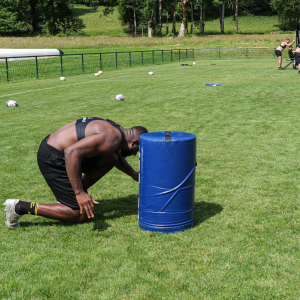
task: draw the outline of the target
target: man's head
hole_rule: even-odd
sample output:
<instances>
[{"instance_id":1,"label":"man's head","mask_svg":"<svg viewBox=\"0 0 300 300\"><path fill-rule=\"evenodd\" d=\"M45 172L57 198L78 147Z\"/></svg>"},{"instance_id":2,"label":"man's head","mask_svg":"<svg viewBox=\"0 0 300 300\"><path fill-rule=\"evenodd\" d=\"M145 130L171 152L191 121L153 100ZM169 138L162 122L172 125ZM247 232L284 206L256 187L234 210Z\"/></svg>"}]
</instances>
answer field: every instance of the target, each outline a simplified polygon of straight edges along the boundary
<instances>
[{"instance_id":1,"label":"man's head","mask_svg":"<svg viewBox=\"0 0 300 300\"><path fill-rule=\"evenodd\" d=\"M291 40L287 38L285 41L286 41L287 43Z\"/></svg>"},{"instance_id":2,"label":"man's head","mask_svg":"<svg viewBox=\"0 0 300 300\"><path fill-rule=\"evenodd\" d=\"M136 155L139 150L139 146L140 136L141 134L148 133L148 131L145 127L139 126L134 126L134 127L126 129L124 129L124 132L126 140L126 146L125 144L122 150L121 148L121 155L124 157L132 155Z\"/></svg>"},{"instance_id":3,"label":"man's head","mask_svg":"<svg viewBox=\"0 0 300 300\"><path fill-rule=\"evenodd\" d=\"M294 48L291 46L289 46L289 49L292 50Z\"/></svg>"}]
</instances>

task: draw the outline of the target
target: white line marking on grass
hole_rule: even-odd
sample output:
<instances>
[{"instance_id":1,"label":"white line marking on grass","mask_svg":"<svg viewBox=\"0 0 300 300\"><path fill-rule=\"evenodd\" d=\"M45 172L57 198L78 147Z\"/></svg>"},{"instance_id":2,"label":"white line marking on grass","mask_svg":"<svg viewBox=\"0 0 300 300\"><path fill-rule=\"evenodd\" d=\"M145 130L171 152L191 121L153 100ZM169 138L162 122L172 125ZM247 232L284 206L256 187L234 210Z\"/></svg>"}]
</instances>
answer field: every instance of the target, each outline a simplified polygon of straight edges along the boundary
<instances>
[{"instance_id":1,"label":"white line marking on grass","mask_svg":"<svg viewBox=\"0 0 300 300\"><path fill-rule=\"evenodd\" d=\"M72 86L83 84L91 83L96 82L100 82L115 79L130 77L135 75L140 76L140 74L134 74L132 75L127 75L110 78L100 79L102 80L96 80L85 82L81 82L72 84L57 86L40 89L25 91L11 94L1 95L0 94L0 98L12 96L27 93L36 92L41 91L54 89L58 88L62 88ZM155 72L164 71L173 70L177 68L181 68L183 66L179 67L178 67L166 69L156 69ZM153 70L155 67L154 65L154 67Z\"/></svg>"},{"instance_id":2,"label":"white line marking on grass","mask_svg":"<svg viewBox=\"0 0 300 300\"><path fill-rule=\"evenodd\" d=\"M41 91L53 89L60 88L62 88L77 85L89 83L98 82L106 81L108 80L120 78L132 76L133 75L128 75L124 76L121 76L113 78L108 78L100 80L95 80L87 82L82 82L71 84L59 86L56 86L47 88L32 90L26 91L10 94L5 95L1 95L0 98L9 96L13 96L15 95L27 93Z\"/></svg>"}]
</instances>

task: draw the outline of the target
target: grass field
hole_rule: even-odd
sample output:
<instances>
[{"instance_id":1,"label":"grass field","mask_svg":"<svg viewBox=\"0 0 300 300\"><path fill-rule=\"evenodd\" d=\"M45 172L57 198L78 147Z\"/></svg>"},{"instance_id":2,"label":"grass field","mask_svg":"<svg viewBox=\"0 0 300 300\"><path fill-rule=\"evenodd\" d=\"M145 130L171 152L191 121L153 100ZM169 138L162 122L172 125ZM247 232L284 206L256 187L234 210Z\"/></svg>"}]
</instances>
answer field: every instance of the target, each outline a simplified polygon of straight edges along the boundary
<instances>
[{"instance_id":1,"label":"grass field","mask_svg":"<svg viewBox=\"0 0 300 300\"><path fill-rule=\"evenodd\" d=\"M39 170L35 159L38 146L44 137L66 123L85 116L96 116L109 118L127 127L139 124L147 127L149 131L168 130L190 132L197 136L197 161L195 206L196 210L195 227L187 231L173 234L165 234L142 231L138 226L138 183L114 169L88 192L101 203L96 207L96 217L86 224L72 225L26 215L20 221L21 229L9 231L5 226L5 212L0 213L0 299L300 299L298 271L300 267L299 240L299 179L299 113L298 88L299 76L295 70L278 71L275 59L245 60L199 61L195 67L183 67L178 63L150 67L155 76L148 76L149 67L107 72L100 78L95 78L93 74L69 77L62 83L57 78L5 84L1 86L0 97L2 105L0 111L1 137L0 160L1 167L0 180L1 207L7 197L43 203L56 203ZM6 100L17 100L19 108L6 108ZM138 157L131 157L127 160L138 170ZM116 101L114 96L119 93L125 94L125 102ZM221 87L207 87L204 83L221 83Z\"/></svg>"}]
</instances>

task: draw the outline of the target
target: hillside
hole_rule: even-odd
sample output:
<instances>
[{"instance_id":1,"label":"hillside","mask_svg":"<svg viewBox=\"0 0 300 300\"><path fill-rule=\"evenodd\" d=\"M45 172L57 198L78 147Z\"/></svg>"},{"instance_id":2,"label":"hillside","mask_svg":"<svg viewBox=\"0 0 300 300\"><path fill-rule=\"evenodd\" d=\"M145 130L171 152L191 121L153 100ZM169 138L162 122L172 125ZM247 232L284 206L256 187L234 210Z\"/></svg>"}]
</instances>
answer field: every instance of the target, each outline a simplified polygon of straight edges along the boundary
<instances>
[{"instance_id":1,"label":"hillside","mask_svg":"<svg viewBox=\"0 0 300 300\"><path fill-rule=\"evenodd\" d=\"M83 19L84 23L86 26L85 31L87 35L94 36L129 35L123 32L123 28L119 19L117 10L115 7L114 13L106 17L101 17L104 7L99 7L96 12L91 8L84 5L75 5L73 9L75 15ZM239 18L239 34L262 34L275 32L279 32L278 16L243 16ZM205 21L205 34L219 34L220 32L219 20ZM234 34L235 26L235 21L232 16L225 18L225 34ZM193 35L197 35L200 34L200 29L194 26L194 30ZM177 20L177 30L179 31L181 21ZM163 35L166 35L166 28L164 23L163 30ZM169 19L169 30L171 27L171 19ZM139 32L138 36L141 36L141 32Z\"/></svg>"}]
</instances>

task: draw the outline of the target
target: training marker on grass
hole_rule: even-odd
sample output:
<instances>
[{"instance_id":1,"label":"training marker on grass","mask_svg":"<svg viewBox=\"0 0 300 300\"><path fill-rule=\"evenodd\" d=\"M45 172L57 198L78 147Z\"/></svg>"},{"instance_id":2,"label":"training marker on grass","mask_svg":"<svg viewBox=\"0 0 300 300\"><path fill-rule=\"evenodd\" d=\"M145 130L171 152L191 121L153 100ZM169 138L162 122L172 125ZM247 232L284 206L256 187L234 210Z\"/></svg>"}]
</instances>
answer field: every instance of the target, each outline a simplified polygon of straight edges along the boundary
<instances>
[{"instance_id":1,"label":"training marker on grass","mask_svg":"<svg viewBox=\"0 0 300 300\"><path fill-rule=\"evenodd\" d=\"M211 86L221 86L221 84L212 84L208 83L204 85Z\"/></svg>"},{"instance_id":2,"label":"training marker on grass","mask_svg":"<svg viewBox=\"0 0 300 300\"><path fill-rule=\"evenodd\" d=\"M184 132L163 131L143 134L140 138L140 172L139 195L139 225L141 229L155 232L172 233L189 229L193 227L195 219L195 207L194 203L195 197L195 180L196 158L196 135Z\"/></svg>"}]
</instances>

